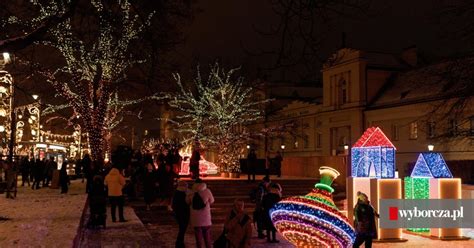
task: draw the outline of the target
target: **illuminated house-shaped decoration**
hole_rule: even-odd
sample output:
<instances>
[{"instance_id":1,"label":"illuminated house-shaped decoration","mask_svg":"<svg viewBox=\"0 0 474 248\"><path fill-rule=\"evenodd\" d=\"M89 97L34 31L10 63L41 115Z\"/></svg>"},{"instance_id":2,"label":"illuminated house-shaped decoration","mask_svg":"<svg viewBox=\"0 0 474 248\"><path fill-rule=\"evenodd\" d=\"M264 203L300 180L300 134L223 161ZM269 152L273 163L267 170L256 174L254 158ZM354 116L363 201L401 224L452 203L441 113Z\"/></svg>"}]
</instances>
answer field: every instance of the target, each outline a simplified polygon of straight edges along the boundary
<instances>
[{"instance_id":1,"label":"illuminated house-shaped decoration","mask_svg":"<svg viewBox=\"0 0 474 248\"><path fill-rule=\"evenodd\" d=\"M362 136L353 146L351 150L352 156L351 155L352 177L364 177L387 178L395 178L395 147L382 131L379 127L371 127L366 130Z\"/></svg>"},{"instance_id":2,"label":"illuminated house-shaped decoration","mask_svg":"<svg viewBox=\"0 0 474 248\"><path fill-rule=\"evenodd\" d=\"M445 161L440 153L430 152L420 154L415 165L413 169L410 177L405 177L404 182L405 199L430 199L430 178L451 178L453 177ZM409 228L408 231L419 232L427 232L431 229L427 228Z\"/></svg>"},{"instance_id":3,"label":"illuminated house-shaped decoration","mask_svg":"<svg viewBox=\"0 0 474 248\"><path fill-rule=\"evenodd\" d=\"M444 159L440 153L432 152L427 152L420 154L412 172L411 177L415 178L419 177L426 178L453 178L453 177Z\"/></svg>"}]
</instances>

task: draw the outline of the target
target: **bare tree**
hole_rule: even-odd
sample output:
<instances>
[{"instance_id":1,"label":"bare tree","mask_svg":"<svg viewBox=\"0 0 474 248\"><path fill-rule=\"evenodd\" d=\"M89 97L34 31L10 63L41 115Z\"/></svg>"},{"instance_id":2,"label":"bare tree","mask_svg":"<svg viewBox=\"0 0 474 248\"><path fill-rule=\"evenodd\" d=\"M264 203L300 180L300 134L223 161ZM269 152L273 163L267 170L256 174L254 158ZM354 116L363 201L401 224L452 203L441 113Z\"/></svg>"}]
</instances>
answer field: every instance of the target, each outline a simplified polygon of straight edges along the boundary
<instances>
[{"instance_id":1,"label":"bare tree","mask_svg":"<svg viewBox=\"0 0 474 248\"><path fill-rule=\"evenodd\" d=\"M293 71L298 70L301 78L308 80L318 78L320 66L325 59L321 53L321 47L327 35L332 29L336 22L336 18L358 18L366 16L371 5L371 0L338 0L334 1L330 0L269 0L273 11L277 17L277 23L271 29L265 29L258 27L255 28L256 32L263 37L271 38L278 41L277 46L273 47L271 46L254 51L247 51L248 55L255 56L265 57L273 63L260 69L266 71L282 70L285 71Z\"/></svg>"}]
</instances>

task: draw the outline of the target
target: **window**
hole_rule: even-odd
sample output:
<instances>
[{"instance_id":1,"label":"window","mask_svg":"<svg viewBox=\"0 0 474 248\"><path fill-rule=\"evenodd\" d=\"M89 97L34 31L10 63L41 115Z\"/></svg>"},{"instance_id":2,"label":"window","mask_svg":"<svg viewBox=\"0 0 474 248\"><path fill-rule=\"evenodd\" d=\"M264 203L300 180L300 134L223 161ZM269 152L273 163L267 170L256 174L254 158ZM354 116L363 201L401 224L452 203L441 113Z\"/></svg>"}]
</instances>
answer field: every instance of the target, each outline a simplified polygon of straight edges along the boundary
<instances>
[{"instance_id":1,"label":"window","mask_svg":"<svg viewBox=\"0 0 474 248\"><path fill-rule=\"evenodd\" d=\"M303 140L304 144L304 148L309 148L309 136L305 134Z\"/></svg>"},{"instance_id":2,"label":"window","mask_svg":"<svg viewBox=\"0 0 474 248\"><path fill-rule=\"evenodd\" d=\"M392 125L392 140L396 141L399 140L399 126L397 125Z\"/></svg>"},{"instance_id":3,"label":"window","mask_svg":"<svg viewBox=\"0 0 474 248\"><path fill-rule=\"evenodd\" d=\"M435 137L435 122L431 121L430 120L427 124L427 136L428 138L432 138Z\"/></svg>"},{"instance_id":4,"label":"window","mask_svg":"<svg viewBox=\"0 0 474 248\"><path fill-rule=\"evenodd\" d=\"M316 146L317 148L321 148L322 146L322 135L319 131L317 134L316 141Z\"/></svg>"},{"instance_id":5,"label":"window","mask_svg":"<svg viewBox=\"0 0 474 248\"><path fill-rule=\"evenodd\" d=\"M450 127L449 132L451 136L453 136L457 135L458 130L457 125L457 120L453 119L452 118L449 122L449 129Z\"/></svg>"},{"instance_id":6,"label":"window","mask_svg":"<svg viewBox=\"0 0 474 248\"><path fill-rule=\"evenodd\" d=\"M474 116L470 117L470 135L473 136L474 136Z\"/></svg>"},{"instance_id":7,"label":"window","mask_svg":"<svg viewBox=\"0 0 474 248\"><path fill-rule=\"evenodd\" d=\"M341 93L341 104L343 104L347 103L347 84L346 82L342 77L340 81Z\"/></svg>"},{"instance_id":8,"label":"window","mask_svg":"<svg viewBox=\"0 0 474 248\"><path fill-rule=\"evenodd\" d=\"M417 139L418 137L418 128L416 120L415 122L410 123L410 139Z\"/></svg>"}]
</instances>

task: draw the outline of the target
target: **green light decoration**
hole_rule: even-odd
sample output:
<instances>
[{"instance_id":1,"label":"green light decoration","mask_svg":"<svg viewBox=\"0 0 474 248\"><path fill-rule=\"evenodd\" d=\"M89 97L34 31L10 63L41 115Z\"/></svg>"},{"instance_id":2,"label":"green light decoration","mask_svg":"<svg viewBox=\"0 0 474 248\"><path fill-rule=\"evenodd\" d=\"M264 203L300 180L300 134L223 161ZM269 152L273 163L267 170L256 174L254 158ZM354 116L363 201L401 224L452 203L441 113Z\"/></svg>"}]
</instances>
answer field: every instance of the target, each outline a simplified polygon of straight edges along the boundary
<instances>
[{"instance_id":1,"label":"green light decoration","mask_svg":"<svg viewBox=\"0 0 474 248\"><path fill-rule=\"evenodd\" d=\"M340 173L336 170L330 167L323 166L319 169L321 177L321 178L319 183L315 184L316 188L328 191L328 192L333 194L334 190L331 186L333 182L334 179L340 175Z\"/></svg>"},{"instance_id":2,"label":"green light decoration","mask_svg":"<svg viewBox=\"0 0 474 248\"><path fill-rule=\"evenodd\" d=\"M429 178L421 178L405 177L404 180L405 184L404 185L405 199L428 199L429 197ZM431 229L427 228L408 228L409 231L416 232L427 232Z\"/></svg>"}]
</instances>

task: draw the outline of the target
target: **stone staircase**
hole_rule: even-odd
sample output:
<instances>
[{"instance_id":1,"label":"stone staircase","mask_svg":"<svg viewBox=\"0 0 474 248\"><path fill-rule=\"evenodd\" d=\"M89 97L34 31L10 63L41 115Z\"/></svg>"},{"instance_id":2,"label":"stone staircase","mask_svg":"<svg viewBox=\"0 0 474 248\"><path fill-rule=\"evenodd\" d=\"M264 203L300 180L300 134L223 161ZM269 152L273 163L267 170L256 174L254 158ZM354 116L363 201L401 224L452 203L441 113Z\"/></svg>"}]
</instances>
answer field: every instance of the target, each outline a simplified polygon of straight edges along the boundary
<instances>
[{"instance_id":1,"label":"stone staircase","mask_svg":"<svg viewBox=\"0 0 474 248\"><path fill-rule=\"evenodd\" d=\"M211 206L213 227L212 228L212 237L216 239L221 232L223 224L233 205L234 200L237 198L244 200L246 204L245 208L248 214L252 216L255 204L250 201L249 195L250 191L258 185L258 181L254 183L249 183L245 180L233 180L217 179L207 180L204 177L204 181L212 192L215 198L215 203ZM172 213L168 211L165 206L153 206L151 211L146 211L143 202L131 203L136 213L152 236L167 244L163 247L174 247L174 242L177 232L177 225ZM298 195L305 195L313 188L318 179L275 179L271 181L281 184L283 191L283 197ZM193 233L190 227L188 229L186 240L192 248L193 246ZM338 203L338 199L343 195L335 195L335 202ZM190 185L193 182L189 180Z\"/></svg>"}]
</instances>

